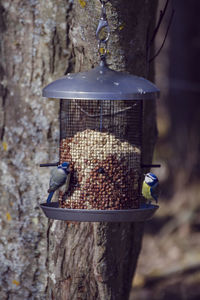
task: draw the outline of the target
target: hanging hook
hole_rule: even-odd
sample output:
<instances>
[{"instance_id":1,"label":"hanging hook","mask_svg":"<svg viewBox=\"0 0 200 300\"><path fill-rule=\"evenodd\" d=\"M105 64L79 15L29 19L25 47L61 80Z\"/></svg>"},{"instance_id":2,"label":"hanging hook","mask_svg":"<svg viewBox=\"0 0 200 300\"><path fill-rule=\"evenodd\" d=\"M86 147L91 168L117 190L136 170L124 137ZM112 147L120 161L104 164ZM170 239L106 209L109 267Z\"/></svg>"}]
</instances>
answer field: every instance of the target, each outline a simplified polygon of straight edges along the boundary
<instances>
[{"instance_id":1,"label":"hanging hook","mask_svg":"<svg viewBox=\"0 0 200 300\"><path fill-rule=\"evenodd\" d=\"M98 41L98 49L101 59L103 59L106 57L107 51L107 43L109 39L110 35L110 28L107 20L105 4L110 0L100 0L101 6L101 15L98 26L96 32L96 37Z\"/></svg>"},{"instance_id":2,"label":"hanging hook","mask_svg":"<svg viewBox=\"0 0 200 300\"><path fill-rule=\"evenodd\" d=\"M109 28L107 20L104 20L100 19L97 29L96 34L96 38L97 38L99 42L106 43L108 41L110 34L110 28ZM106 30L107 32L106 36L104 37L102 37L100 36L105 34L105 31L103 32L102 30Z\"/></svg>"},{"instance_id":3,"label":"hanging hook","mask_svg":"<svg viewBox=\"0 0 200 300\"><path fill-rule=\"evenodd\" d=\"M108 41L110 34L110 29L107 19L106 14L106 10L104 4L102 4L102 7L101 18L100 18L98 26L96 32L96 37L99 42L106 43ZM105 34L105 29L107 33L106 36ZM104 37L101 37L101 35L105 35ZM102 1L100 0L101 2L102 3Z\"/></svg>"}]
</instances>

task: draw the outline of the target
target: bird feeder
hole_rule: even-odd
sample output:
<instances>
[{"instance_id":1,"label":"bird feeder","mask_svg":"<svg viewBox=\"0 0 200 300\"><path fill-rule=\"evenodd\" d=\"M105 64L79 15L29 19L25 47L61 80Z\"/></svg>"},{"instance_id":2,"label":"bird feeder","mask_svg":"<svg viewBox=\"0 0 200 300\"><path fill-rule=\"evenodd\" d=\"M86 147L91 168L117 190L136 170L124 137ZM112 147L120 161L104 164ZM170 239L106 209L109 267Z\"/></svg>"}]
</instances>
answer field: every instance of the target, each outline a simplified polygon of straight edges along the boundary
<instances>
[{"instance_id":1,"label":"bird feeder","mask_svg":"<svg viewBox=\"0 0 200 300\"><path fill-rule=\"evenodd\" d=\"M85 72L71 73L47 85L43 90L43 96L47 98L60 99L60 163L65 161L70 163L71 169L71 177L68 192L59 192L58 202L44 203L41 206L46 216L53 219L80 221L97 221L116 222L145 221L152 217L158 207L157 205L141 205L141 183L143 175L143 124L144 120L143 105L144 101L155 99L159 92L156 86L146 79L123 72L119 72L109 68L106 63L104 50L99 66ZM100 21L97 31L108 25L105 16L105 9L103 5L104 24ZM99 41L106 45L107 39Z\"/></svg>"}]
</instances>

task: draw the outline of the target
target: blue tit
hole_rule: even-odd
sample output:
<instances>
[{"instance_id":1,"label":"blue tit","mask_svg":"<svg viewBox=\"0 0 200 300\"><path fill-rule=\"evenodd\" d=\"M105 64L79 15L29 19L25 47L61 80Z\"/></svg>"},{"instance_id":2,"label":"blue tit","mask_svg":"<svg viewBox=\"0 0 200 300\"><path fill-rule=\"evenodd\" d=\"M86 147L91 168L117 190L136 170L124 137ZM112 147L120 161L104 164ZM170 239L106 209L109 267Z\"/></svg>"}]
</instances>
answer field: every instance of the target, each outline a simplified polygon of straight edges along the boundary
<instances>
[{"instance_id":1,"label":"blue tit","mask_svg":"<svg viewBox=\"0 0 200 300\"><path fill-rule=\"evenodd\" d=\"M142 189L142 194L148 201L149 199L149 203L151 203L151 200L155 200L157 204L158 198L159 193L158 192L159 190L158 185L159 187L159 182L157 176L152 173L147 173L143 182Z\"/></svg>"},{"instance_id":2,"label":"blue tit","mask_svg":"<svg viewBox=\"0 0 200 300\"><path fill-rule=\"evenodd\" d=\"M65 186L65 192L68 190L69 186L70 178L70 174L69 163L68 162L64 162L56 168L51 171L51 175L50 180L48 193L49 193L47 200L47 203L50 203L54 193L56 190L63 186Z\"/></svg>"}]
</instances>

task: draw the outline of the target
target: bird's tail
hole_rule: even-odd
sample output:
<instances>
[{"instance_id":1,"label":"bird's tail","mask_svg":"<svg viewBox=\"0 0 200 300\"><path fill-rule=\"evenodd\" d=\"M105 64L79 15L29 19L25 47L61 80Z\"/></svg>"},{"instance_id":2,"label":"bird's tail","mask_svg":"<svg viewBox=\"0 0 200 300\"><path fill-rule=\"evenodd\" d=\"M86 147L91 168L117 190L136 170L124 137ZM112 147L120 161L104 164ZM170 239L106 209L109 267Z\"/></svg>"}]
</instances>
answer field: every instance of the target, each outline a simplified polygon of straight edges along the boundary
<instances>
[{"instance_id":1,"label":"bird's tail","mask_svg":"<svg viewBox=\"0 0 200 300\"><path fill-rule=\"evenodd\" d=\"M49 194L46 202L49 203L50 203L54 193L54 191L50 192Z\"/></svg>"}]
</instances>

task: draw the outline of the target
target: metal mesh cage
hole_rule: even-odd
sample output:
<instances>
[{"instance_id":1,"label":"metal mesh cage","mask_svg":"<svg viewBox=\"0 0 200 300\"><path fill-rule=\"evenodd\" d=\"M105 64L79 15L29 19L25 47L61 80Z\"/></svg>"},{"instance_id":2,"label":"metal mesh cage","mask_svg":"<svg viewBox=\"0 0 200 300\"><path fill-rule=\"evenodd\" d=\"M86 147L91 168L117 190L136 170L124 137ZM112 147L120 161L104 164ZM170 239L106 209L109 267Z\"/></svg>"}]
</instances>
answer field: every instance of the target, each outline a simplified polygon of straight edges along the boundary
<instances>
[{"instance_id":1,"label":"metal mesh cage","mask_svg":"<svg viewBox=\"0 0 200 300\"><path fill-rule=\"evenodd\" d=\"M61 100L60 119L60 130L61 134L60 151L60 162L69 161L72 169L69 188L68 190L59 193L59 200L60 206L64 208L83 209L127 209L139 207L140 191L140 173L142 138L142 101L128 100L129 101L99 100Z\"/></svg>"}]
</instances>

